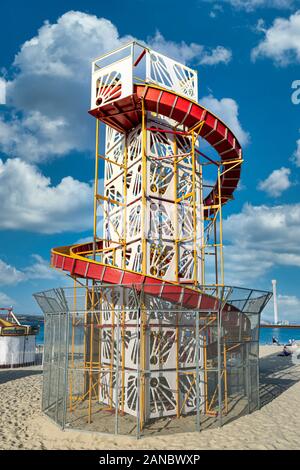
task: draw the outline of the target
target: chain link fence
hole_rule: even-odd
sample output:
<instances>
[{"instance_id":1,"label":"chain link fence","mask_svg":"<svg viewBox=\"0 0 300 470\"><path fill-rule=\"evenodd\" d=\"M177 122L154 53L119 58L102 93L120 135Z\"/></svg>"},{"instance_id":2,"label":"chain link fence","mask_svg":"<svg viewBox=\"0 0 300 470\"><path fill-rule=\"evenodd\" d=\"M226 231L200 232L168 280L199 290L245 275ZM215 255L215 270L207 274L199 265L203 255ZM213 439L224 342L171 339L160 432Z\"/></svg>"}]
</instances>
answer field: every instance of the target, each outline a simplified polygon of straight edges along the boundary
<instances>
[{"instance_id":1,"label":"chain link fence","mask_svg":"<svg viewBox=\"0 0 300 470\"><path fill-rule=\"evenodd\" d=\"M153 296L145 285L142 290L131 286L98 285L90 287L62 288L34 294L45 316L44 374L42 407L45 413L61 427L84 430L131 435L138 437L156 434L197 431L214 426L220 426L241 415L249 413L259 408L259 332L260 314L270 297L270 293L226 286L222 291L210 293L216 300L207 310L188 309L184 307L186 300L172 302L171 293L166 301L152 285Z\"/></svg>"}]
</instances>

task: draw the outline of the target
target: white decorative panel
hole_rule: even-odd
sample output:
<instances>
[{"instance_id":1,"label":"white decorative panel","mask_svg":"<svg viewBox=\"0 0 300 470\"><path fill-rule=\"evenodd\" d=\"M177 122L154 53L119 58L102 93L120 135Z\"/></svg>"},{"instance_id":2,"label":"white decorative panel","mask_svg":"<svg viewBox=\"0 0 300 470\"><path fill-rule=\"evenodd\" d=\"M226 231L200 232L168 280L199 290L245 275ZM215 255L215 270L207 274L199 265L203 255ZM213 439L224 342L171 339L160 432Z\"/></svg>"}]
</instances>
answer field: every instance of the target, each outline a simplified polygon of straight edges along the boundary
<instances>
[{"instance_id":1,"label":"white decorative panel","mask_svg":"<svg viewBox=\"0 0 300 470\"><path fill-rule=\"evenodd\" d=\"M132 95L133 90L132 71L132 58L129 56L114 63L93 72L92 77L92 83L91 106L92 109L99 108L105 105L128 96Z\"/></svg>"},{"instance_id":2,"label":"white decorative panel","mask_svg":"<svg viewBox=\"0 0 300 470\"><path fill-rule=\"evenodd\" d=\"M155 83L165 88L170 89L195 101L198 101L198 95L197 72L173 60L163 55L153 51L147 52L146 63L146 80L150 82Z\"/></svg>"},{"instance_id":3,"label":"white decorative panel","mask_svg":"<svg viewBox=\"0 0 300 470\"><path fill-rule=\"evenodd\" d=\"M173 162L170 160L166 160L162 161L152 157L153 158L149 157L147 161L147 171L148 191L150 195L161 198L170 199L174 199L175 193L174 181Z\"/></svg>"},{"instance_id":4,"label":"white decorative panel","mask_svg":"<svg viewBox=\"0 0 300 470\"><path fill-rule=\"evenodd\" d=\"M124 169L120 165L124 165L125 141L125 136L115 130L109 126L106 126L105 152L106 159L112 160L110 161L106 161L105 166L105 170L104 174L105 178L105 184L109 183L119 175L123 173Z\"/></svg>"},{"instance_id":5,"label":"white decorative panel","mask_svg":"<svg viewBox=\"0 0 300 470\"><path fill-rule=\"evenodd\" d=\"M127 204L129 204L134 201L138 198L142 196L142 165L141 161L139 161L134 164L130 166L130 167L127 171L126 177L127 193Z\"/></svg>"},{"instance_id":6,"label":"white decorative panel","mask_svg":"<svg viewBox=\"0 0 300 470\"><path fill-rule=\"evenodd\" d=\"M196 372L192 370L184 372L180 372L177 377L176 370L160 372L158 371L145 375L145 384L144 388L145 396L145 418L148 419L176 415L178 405L181 415L196 411L197 402L196 397ZM124 372L125 378L125 392L123 410L127 413L133 416L137 416L138 410L138 375L136 371L131 371L127 370ZM116 407L116 372L107 371L101 374L99 389L100 402L109 405L114 408ZM204 388L203 373L199 372L199 380L200 397L204 397ZM121 373L119 379L118 408L121 409L122 405ZM204 403L202 399L200 402L200 410L203 411ZM177 385L179 388L177 393Z\"/></svg>"},{"instance_id":7,"label":"white decorative panel","mask_svg":"<svg viewBox=\"0 0 300 470\"><path fill-rule=\"evenodd\" d=\"M139 200L132 204L128 206L126 211L127 213L127 232L126 236L127 242L130 242L137 239L140 239L142 234L141 235L142 226L141 222L142 218L142 202L140 198Z\"/></svg>"},{"instance_id":8,"label":"white decorative panel","mask_svg":"<svg viewBox=\"0 0 300 470\"><path fill-rule=\"evenodd\" d=\"M104 233L104 237L106 240L110 240L115 242L119 242L123 237L123 231L124 233L123 224L123 219L125 215L124 210L125 209L121 207L115 206L112 208L115 210L107 210L105 214L103 228Z\"/></svg>"},{"instance_id":9,"label":"white decorative panel","mask_svg":"<svg viewBox=\"0 0 300 470\"><path fill-rule=\"evenodd\" d=\"M147 272L153 276L161 279L176 280L175 272L176 268L175 259L175 245L174 241L162 240L147 240Z\"/></svg>"},{"instance_id":10,"label":"white decorative panel","mask_svg":"<svg viewBox=\"0 0 300 470\"><path fill-rule=\"evenodd\" d=\"M178 274L180 280L187 280L194 279L194 245L192 240L188 242L181 242L178 249L179 253L179 259Z\"/></svg>"},{"instance_id":11,"label":"white decorative panel","mask_svg":"<svg viewBox=\"0 0 300 470\"><path fill-rule=\"evenodd\" d=\"M141 125L136 126L131 132L129 132L127 140L128 158L128 167L142 157L142 140Z\"/></svg>"},{"instance_id":12,"label":"white decorative panel","mask_svg":"<svg viewBox=\"0 0 300 470\"><path fill-rule=\"evenodd\" d=\"M147 202L147 212L149 215L146 220L147 225L146 229L147 237L152 240L159 240L161 241L166 240L170 240L174 241L176 237L175 233L176 205L171 202L165 201L158 199L150 198Z\"/></svg>"},{"instance_id":13,"label":"white decorative panel","mask_svg":"<svg viewBox=\"0 0 300 470\"><path fill-rule=\"evenodd\" d=\"M127 244L126 251L126 268L131 271L137 272L141 272L142 270L142 247L141 240L138 240L138 241L130 243Z\"/></svg>"}]
</instances>

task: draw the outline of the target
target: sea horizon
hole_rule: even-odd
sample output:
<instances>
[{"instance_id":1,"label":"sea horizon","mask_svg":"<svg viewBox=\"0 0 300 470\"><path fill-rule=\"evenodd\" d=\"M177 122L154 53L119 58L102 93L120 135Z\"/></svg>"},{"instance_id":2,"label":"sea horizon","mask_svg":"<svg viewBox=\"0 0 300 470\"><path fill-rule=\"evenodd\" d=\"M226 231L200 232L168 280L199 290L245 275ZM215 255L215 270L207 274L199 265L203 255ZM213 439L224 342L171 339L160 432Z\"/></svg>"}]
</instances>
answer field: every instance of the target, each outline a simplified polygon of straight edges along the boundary
<instances>
[{"instance_id":1,"label":"sea horizon","mask_svg":"<svg viewBox=\"0 0 300 470\"><path fill-rule=\"evenodd\" d=\"M260 345L265 345L272 344L272 338L275 337L280 344L286 344L290 339L298 341L300 344L300 328L295 328L291 329L287 328L279 328L265 327L260 329L260 334L259 341ZM36 345L40 345L44 344L44 323L40 323L40 330L36 337Z\"/></svg>"}]
</instances>

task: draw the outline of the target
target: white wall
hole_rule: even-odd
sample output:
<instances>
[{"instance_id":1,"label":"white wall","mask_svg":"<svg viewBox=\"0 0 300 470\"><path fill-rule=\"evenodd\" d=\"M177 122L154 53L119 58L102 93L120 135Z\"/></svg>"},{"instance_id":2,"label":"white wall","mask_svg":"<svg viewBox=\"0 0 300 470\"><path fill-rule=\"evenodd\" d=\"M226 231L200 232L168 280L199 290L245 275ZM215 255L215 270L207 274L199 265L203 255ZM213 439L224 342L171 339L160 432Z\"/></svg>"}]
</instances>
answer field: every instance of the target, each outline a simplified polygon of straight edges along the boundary
<instances>
[{"instance_id":1,"label":"white wall","mask_svg":"<svg viewBox=\"0 0 300 470\"><path fill-rule=\"evenodd\" d=\"M22 365L28 363L33 363L35 360L35 335L29 335L27 336L0 336L0 366L15 365Z\"/></svg>"}]
</instances>

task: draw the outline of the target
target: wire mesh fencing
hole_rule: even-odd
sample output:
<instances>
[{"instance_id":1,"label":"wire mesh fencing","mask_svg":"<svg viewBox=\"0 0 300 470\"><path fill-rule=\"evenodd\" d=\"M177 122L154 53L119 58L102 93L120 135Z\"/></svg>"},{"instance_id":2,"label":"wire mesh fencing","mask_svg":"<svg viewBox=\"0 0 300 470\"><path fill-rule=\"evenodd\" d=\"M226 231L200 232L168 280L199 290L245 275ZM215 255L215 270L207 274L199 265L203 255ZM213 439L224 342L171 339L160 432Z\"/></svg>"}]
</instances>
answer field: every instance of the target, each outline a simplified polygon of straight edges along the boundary
<instances>
[{"instance_id":1,"label":"wire mesh fencing","mask_svg":"<svg viewBox=\"0 0 300 470\"><path fill-rule=\"evenodd\" d=\"M100 285L50 290L34 295L45 315L44 375L42 405L43 411L61 427L107 433L125 434L139 437L150 434L198 431L214 426L220 426L241 415L249 413L259 408L259 374L258 351L260 314L270 297L270 293L245 289L226 287L220 292L208 292L218 300L210 310L185 308L185 300L174 302L169 296L167 301L156 293L152 295L147 287Z\"/></svg>"}]
</instances>

